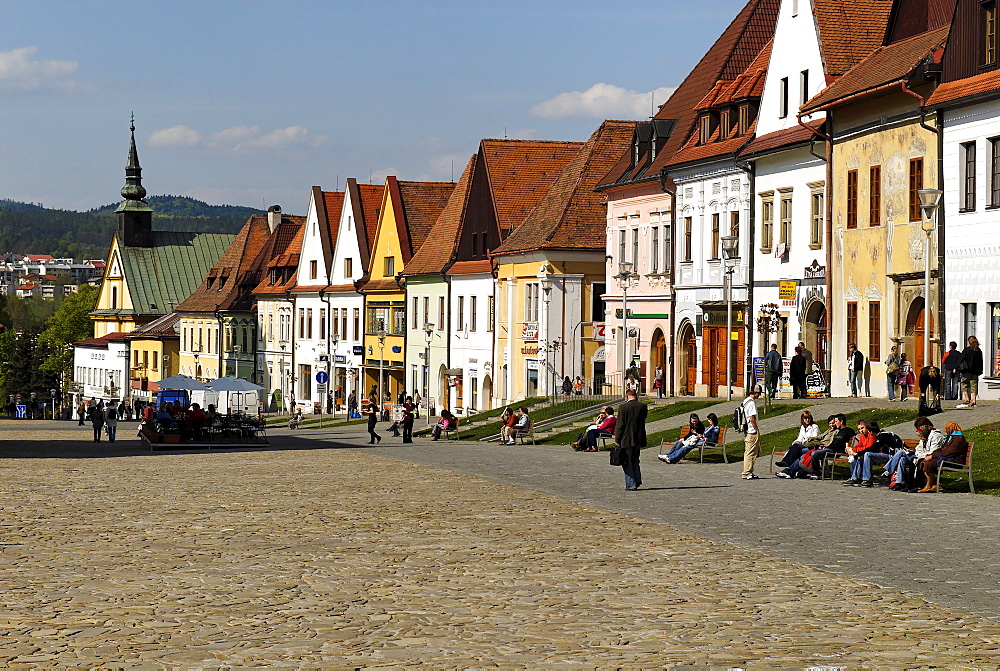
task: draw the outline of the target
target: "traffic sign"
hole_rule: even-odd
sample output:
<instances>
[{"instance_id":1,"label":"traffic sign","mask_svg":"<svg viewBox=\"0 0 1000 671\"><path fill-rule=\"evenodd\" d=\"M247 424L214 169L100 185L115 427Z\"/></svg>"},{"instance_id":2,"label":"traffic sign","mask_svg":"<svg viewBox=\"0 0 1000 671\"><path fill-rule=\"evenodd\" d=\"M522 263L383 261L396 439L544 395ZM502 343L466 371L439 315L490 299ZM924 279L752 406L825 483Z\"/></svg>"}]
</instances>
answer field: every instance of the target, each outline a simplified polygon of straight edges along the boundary
<instances>
[{"instance_id":1,"label":"traffic sign","mask_svg":"<svg viewBox=\"0 0 1000 671\"><path fill-rule=\"evenodd\" d=\"M327 385L324 383L319 383L317 386L317 394L320 398L324 397L327 393Z\"/></svg>"},{"instance_id":2,"label":"traffic sign","mask_svg":"<svg viewBox=\"0 0 1000 671\"><path fill-rule=\"evenodd\" d=\"M326 384L329 379L329 374L325 371L318 371L315 376L317 383L322 384Z\"/></svg>"}]
</instances>

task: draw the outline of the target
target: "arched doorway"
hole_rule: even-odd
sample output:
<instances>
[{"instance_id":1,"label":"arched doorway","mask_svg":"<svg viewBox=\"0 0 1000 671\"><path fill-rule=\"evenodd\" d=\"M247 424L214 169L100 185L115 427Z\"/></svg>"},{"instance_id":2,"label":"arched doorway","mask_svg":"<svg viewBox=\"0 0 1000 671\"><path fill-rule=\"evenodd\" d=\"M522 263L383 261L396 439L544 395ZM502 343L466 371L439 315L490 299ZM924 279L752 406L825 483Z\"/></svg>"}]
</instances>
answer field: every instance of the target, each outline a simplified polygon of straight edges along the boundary
<instances>
[{"instance_id":1,"label":"arched doorway","mask_svg":"<svg viewBox=\"0 0 1000 671\"><path fill-rule=\"evenodd\" d=\"M646 386L647 389L654 389L657 367L663 372L663 393L666 393L667 356L666 341L663 331L657 327L653 333L650 342L650 350L649 357L650 365L646 375L650 376Z\"/></svg>"},{"instance_id":2,"label":"arched doorway","mask_svg":"<svg viewBox=\"0 0 1000 671\"><path fill-rule=\"evenodd\" d=\"M826 306L819 300L813 300L806 309L805 318L802 325L802 340L813 353L814 362L822 369L824 379L829 384L830 377L827 314ZM811 374L812 370L806 373Z\"/></svg>"},{"instance_id":3,"label":"arched doorway","mask_svg":"<svg viewBox=\"0 0 1000 671\"><path fill-rule=\"evenodd\" d=\"M926 328L926 317L925 302L923 297L917 297L912 302L907 312L905 332L910 345L907 355L913 366L915 371L919 371L926 365L924 361L924 347L926 338L933 334L934 322L932 314L929 324L930 328Z\"/></svg>"},{"instance_id":4,"label":"arched doorway","mask_svg":"<svg viewBox=\"0 0 1000 671\"><path fill-rule=\"evenodd\" d=\"M483 380L482 385L482 393L480 403L480 410L490 410L493 408L492 403L492 380L490 375L486 375Z\"/></svg>"},{"instance_id":5,"label":"arched doorway","mask_svg":"<svg viewBox=\"0 0 1000 671\"><path fill-rule=\"evenodd\" d=\"M678 341L681 345L678 358L678 366L677 370L680 382L679 389L684 395L694 395L697 376L697 342L693 328L690 322L684 322L679 333Z\"/></svg>"}]
</instances>

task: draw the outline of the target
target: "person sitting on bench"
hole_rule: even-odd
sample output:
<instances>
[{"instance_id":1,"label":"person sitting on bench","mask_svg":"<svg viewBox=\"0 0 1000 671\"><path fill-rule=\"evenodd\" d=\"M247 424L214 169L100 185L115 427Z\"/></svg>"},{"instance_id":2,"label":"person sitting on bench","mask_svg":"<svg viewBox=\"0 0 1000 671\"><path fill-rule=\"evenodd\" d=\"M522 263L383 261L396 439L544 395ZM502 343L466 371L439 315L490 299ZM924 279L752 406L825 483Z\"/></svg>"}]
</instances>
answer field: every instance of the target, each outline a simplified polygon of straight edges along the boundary
<instances>
[{"instance_id":1,"label":"person sitting on bench","mask_svg":"<svg viewBox=\"0 0 1000 671\"><path fill-rule=\"evenodd\" d=\"M530 424L527 408L522 406L518 410L518 419L514 426L510 427L509 432L510 439L505 444L510 445L514 445L516 441L516 436L519 431L527 431Z\"/></svg>"},{"instance_id":2,"label":"person sitting on bench","mask_svg":"<svg viewBox=\"0 0 1000 671\"><path fill-rule=\"evenodd\" d=\"M456 416L446 409L441 411L441 418L435 426L432 432L432 440L438 440L443 430L453 430L457 427L458 421Z\"/></svg>"},{"instance_id":3,"label":"person sitting on bench","mask_svg":"<svg viewBox=\"0 0 1000 671\"><path fill-rule=\"evenodd\" d=\"M690 452L704 445L716 445L720 431L718 416L714 413L710 413L706 416L710 424L706 429L699 419L697 414L692 413L689 419L690 430L686 437L675 444L673 450L666 456L665 463L676 464Z\"/></svg>"},{"instance_id":4,"label":"person sitting on bench","mask_svg":"<svg viewBox=\"0 0 1000 671\"><path fill-rule=\"evenodd\" d=\"M585 431L578 436L577 442L572 443L574 450L593 452L598 451L597 442L602 435L613 438L616 422L616 418L614 415L614 408L610 406L605 406L593 424L588 427Z\"/></svg>"}]
</instances>

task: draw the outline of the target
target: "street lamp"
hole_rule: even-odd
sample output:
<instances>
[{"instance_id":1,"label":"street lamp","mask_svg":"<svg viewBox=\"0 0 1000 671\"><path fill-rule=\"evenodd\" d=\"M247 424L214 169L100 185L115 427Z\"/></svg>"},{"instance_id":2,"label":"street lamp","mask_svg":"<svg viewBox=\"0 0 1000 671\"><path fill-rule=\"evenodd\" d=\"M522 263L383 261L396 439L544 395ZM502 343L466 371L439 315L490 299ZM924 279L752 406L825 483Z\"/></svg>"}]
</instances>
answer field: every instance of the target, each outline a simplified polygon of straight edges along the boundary
<instances>
[{"instance_id":1,"label":"street lamp","mask_svg":"<svg viewBox=\"0 0 1000 671\"><path fill-rule=\"evenodd\" d=\"M721 237L721 242L724 254L725 274L725 288L727 308L726 343L726 374L727 400L732 400L732 292L732 276L735 271L735 266L738 255L738 237L730 235Z\"/></svg>"},{"instance_id":2,"label":"street lamp","mask_svg":"<svg viewBox=\"0 0 1000 671\"><path fill-rule=\"evenodd\" d=\"M552 386L551 391L552 403L554 404L556 399L555 378L555 369L553 364L551 366L549 352L547 346L549 338L549 310L553 285L551 278L546 274L540 279L540 283L544 305L543 321L544 329L539 329L539 351L543 358L543 363L545 368L549 373L546 377L546 386Z\"/></svg>"},{"instance_id":3,"label":"street lamp","mask_svg":"<svg viewBox=\"0 0 1000 671\"><path fill-rule=\"evenodd\" d=\"M925 234L924 255L924 286L925 308L923 350L923 356L924 366L930 366L931 313L930 290L930 239L935 227L942 191L938 189L920 189L918 194L923 215L921 226Z\"/></svg>"},{"instance_id":4,"label":"street lamp","mask_svg":"<svg viewBox=\"0 0 1000 671\"><path fill-rule=\"evenodd\" d=\"M235 362L235 377L239 379L239 370L240 356L242 352L242 346L237 344L233 347Z\"/></svg>"},{"instance_id":5,"label":"street lamp","mask_svg":"<svg viewBox=\"0 0 1000 671\"><path fill-rule=\"evenodd\" d=\"M51 406L52 419L55 420L56 416L55 399L57 391L55 388L50 389L51 401L52 401Z\"/></svg>"},{"instance_id":6,"label":"street lamp","mask_svg":"<svg viewBox=\"0 0 1000 671\"><path fill-rule=\"evenodd\" d=\"M426 423L429 426L431 422L431 418L429 398L430 360L430 348L435 325L429 322L424 324L423 328L426 340L423 381Z\"/></svg>"},{"instance_id":7,"label":"street lamp","mask_svg":"<svg viewBox=\"0 0 1000 671\"><path fill-rule=\"evenodd\" d=\"M377 333L380 351L378 388L378 406L380 413L384 403L383 388L384 351L384 345L387 332L383 330L379 330Z\"/></svg>"},{"instance_id":8,"label":"street lamp","mask_svg":"<svg viewBox=\"0 0 1000 671\"><path fill-rule=\"evenodd\" d=\"M638 278L638 273L633 272L633 263L628 261L621 261L619 264L619 274L613 276L618 282L623 291L622 308L622 328L623 340L621 360L621 372L622 376L623 396L626 389L625 379L627 364L627 356L629 348L628 318L627 301L627 291L632 282Z\"/></svg>"},{"instance_id":9,"label":"street lamp","mask_svg":"<svg viewBox=\"0 0 1000 671\"><path fill-rule=\"evenodd\" d=\"M336 415L336 362L336 349L340 339L339 333L333 333L330 335L331 343L331 349L330 356L327 361L327 369L329 381L329 392L333 398L332 412L331 414L334 419Z\"/></svg>"}]
</instances>

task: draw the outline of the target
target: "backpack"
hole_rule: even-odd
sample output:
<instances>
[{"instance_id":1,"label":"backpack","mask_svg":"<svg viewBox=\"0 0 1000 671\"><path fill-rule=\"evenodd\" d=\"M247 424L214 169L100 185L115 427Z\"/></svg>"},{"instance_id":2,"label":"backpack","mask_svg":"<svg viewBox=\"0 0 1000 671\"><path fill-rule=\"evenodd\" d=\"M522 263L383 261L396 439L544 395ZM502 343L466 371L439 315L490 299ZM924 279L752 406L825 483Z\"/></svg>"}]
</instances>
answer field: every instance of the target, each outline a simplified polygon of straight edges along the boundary
<instances>
[{"instance_id":1,"label":"backpack","mask_svg":"<svg viewBox=\"0 0 1000 671\"><path fill-rule=\"evenodd\" d=\"M899 436L892 432L888 431L881 431L876 438L876 442L879 447L879 451L891 455L904 448L903 440Z\"/></svg>"},{"instance_id":2,"label":"backpack","mask_svg":"<svg viewBox=\"0 0 1000 671\"><path fill-rule=\"evenodd\" d=\"M749 427L749 423L744 405L741 403L734 408L733 421L733 429L739 433L746 434Z\"/></svg>"}]
</instances>

